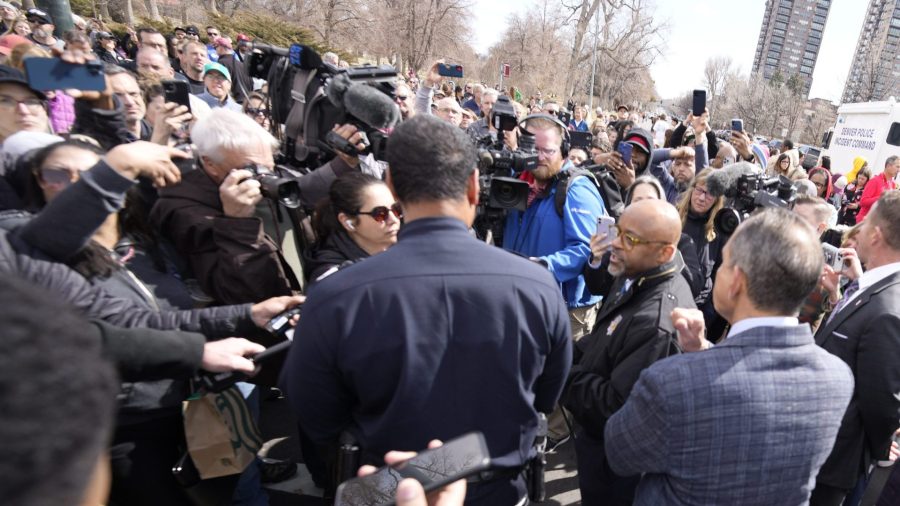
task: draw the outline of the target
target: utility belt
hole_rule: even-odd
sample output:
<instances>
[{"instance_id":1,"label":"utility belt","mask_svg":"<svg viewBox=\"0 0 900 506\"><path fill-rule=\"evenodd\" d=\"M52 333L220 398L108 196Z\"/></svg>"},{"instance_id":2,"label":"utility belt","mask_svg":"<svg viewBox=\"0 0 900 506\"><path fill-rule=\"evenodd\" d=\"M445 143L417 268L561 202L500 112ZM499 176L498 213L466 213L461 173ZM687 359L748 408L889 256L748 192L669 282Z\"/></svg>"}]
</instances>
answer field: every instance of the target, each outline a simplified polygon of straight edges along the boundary
<instances>
[{"instance_id":1,"label":"utility belt","mask_svg":"<svg viewBox=\"0 0 900 506\"><path fill-rule=\"evenodd\" d=\"M544 502L546 494L545 479L546 457L545 452L547 440L547 418L543 413L539 413L539 422L537 434L533 445L535 455L521 466L516 467L492 469L478 473L467 478L467 483L475 485L489 483L497 481L511 481L521 474L525 478L529 500L536 502ZM335 463L335 484L339 484L350 479L355 478L361 465L362 450L356 438L350 433L345 431L340 435Z\"/></svg>"}]
</instances>

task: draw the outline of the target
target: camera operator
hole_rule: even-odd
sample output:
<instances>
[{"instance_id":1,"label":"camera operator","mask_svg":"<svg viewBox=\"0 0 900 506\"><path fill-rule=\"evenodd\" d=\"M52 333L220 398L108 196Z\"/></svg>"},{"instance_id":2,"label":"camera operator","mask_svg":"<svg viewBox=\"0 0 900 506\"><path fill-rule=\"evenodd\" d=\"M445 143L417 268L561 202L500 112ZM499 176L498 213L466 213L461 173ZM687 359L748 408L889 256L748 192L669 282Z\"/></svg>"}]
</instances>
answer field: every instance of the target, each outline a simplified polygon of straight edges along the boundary
<instances>
[{"instance_id":1,"label":"camera operator","mask_svg":"<svg viewBox=\"0 0 900 506\"><path fill-rule=\"evenodd\" d=\"M589 239L596 228L597 217L607 214L597 187L585 177L574 178L569 186L562 217L555 210L555 197L558 187L560 172L569 170L574 166L563 154L563 141L567 134L566 127L553 116L536 115L525 118L525 131L534 136L539 166L531 172L524 173L522 177L531 187L526 211L510 210L506 220L503 241L503 248L532 258L547 267L559 283L570 314L573 339L578 340L592 328L599 298L590 294L584 282L582 271L590 255Z\"/></svg>"},{"instance_id":2,"label":"camera operator","mask_svg":"<svg viewBox=\"0 0 900 506\"><path fill-rule=\"evenodd\" d=\"M159 199L151 212L151 221L188 262L202 289L220 304L237 304L279 295L288 295L300 286L279 250L279 245L264 233L262 219L256 216L257 206L264 199L256 172L271 173L274 167L273 150L278 147L278 142L252 119L240 113L224 109L216 109L194 125L191 134L197 157L198 169L186 172L180 185L161 190ZM265 201L265 212L275 213L277 204Z\"/></svg>"},{"instance_id":3,"label":"camera operator","mask_svg":"<svg viewBox=\"0 0 900 506\"><path fill-rule=\"evenodd\" d=\"M432 117L420 115L399 125L388 140L389 184L402 205L406 221L395 247L333 274L312 291L281 382L302 426L314 442L326 448L335 444L342 431L349 431L359 441L361 462L377 465L392 448L422 448L433 437L448 439L476 428L484 433L495 468L469 480L467 505L520 505L526 493L520 469L533 454L539 414L551 411L569 367L571 348L566 312L553 277L535 264L478 241L468 231L474 220L480 191L475 148L462 131Z\"/></svg>"}]
</instances>

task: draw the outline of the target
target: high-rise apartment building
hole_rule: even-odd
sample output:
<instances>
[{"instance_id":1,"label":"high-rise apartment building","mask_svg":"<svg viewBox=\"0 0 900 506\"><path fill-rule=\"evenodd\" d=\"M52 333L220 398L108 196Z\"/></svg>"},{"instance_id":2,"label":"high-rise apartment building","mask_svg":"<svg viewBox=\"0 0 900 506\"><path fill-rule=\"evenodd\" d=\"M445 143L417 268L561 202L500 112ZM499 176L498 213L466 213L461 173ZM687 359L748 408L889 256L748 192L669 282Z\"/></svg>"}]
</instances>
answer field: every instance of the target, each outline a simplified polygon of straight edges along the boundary
<instances>
[{"instance_id":1,"label":"high-rise apartment building","mask_svg":"<svg viewBox=\"0 0 900 506\"><path fill-rule=\"evenodd\" d=\"M900 98L900 46L900 0L870 0L842 97L842 103L868 102L884 100L891 95Z\"/></svg>"},{"instance_id":2,"label":"high-rise apartment building","mask_svg":"<svg viewBox=\"0 0 900 506\"><path fill-rule=\"evenodd\" d=\"M761 73L768 80L778 73L786 82L793 76L799 77L802 83L802 92L808 94L826 22L832 0L767 0L752 71Z\"/></svg>"}]
</instances>

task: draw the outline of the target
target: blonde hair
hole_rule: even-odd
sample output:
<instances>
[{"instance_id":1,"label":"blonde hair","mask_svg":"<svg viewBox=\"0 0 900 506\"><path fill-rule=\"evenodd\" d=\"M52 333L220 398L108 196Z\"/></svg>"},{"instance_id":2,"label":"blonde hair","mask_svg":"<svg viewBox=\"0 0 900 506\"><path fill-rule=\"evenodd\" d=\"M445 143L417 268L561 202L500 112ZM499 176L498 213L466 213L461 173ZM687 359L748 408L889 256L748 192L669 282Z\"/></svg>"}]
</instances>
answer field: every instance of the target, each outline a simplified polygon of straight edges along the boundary
<instances>
[{"instance_id":1,"label":"blonde hair","mask_svg":"<svg viewBox=\"0 0 900 506\"><path fill-rule=\"evenodd\" d=\"M688 214L691 207L691 200L695 187L699 184L706 184L709 177L716 169L710 168L706 168L696 175L690 184L688 191L686 191L681 199L676 206L678 210L682 223L683 228L686 223ZM724 206L724 198L719 195L710 210L708 219L705 226L705 237L708 243L716 239L716 233L714 225L714 219L719 210Z\"/></svg>"},{"instance_id":2,"label":"blonde hair","mask_svg":"<svg viewBox=\"0 0 900 506\"><path fill-rule=\"evenodd\" d=\"M24 60L32 57L51 58L52 56L50 52L38 46L24 43L15 46L11 52L7 61L7 65L23 72L25 72L24 65Z\"/></svg>"}]
</instances>

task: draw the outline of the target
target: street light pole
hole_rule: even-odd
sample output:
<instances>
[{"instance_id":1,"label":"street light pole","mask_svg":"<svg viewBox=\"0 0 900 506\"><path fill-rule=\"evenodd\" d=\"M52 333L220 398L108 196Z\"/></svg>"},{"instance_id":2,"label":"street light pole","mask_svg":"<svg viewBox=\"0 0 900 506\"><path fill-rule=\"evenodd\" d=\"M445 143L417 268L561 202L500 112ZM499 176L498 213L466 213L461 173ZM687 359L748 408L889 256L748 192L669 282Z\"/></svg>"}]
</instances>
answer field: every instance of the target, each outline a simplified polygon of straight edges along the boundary
<instances>
[{"instance_id":1,"label":"street light pole","mask_svg":"<svg viewBox=\"0 0 900 506\"><path fill-rule=\"evenodd\" d=\"M594 111L593 103L597 56L597 49L599 37L600 17L598 13L595 13L596 19L596 30L595 37L592 60L592 69L589 93L589 113Z\"/></svg>"}]
</instances>

